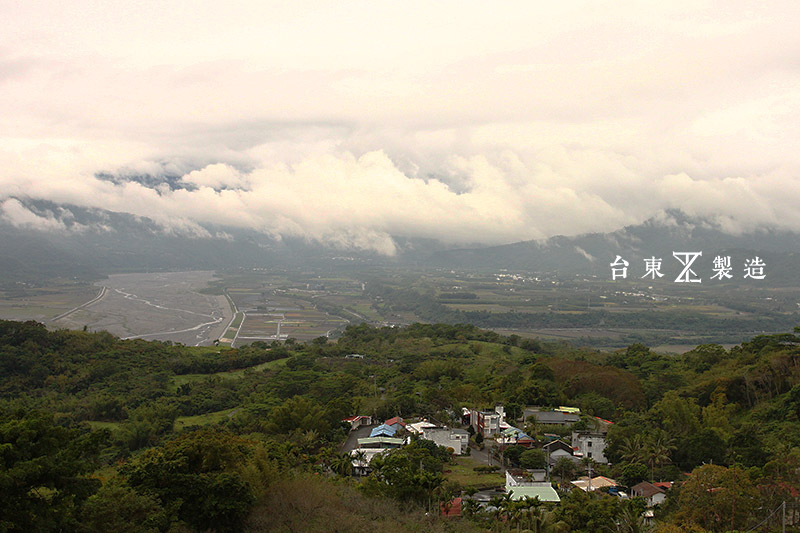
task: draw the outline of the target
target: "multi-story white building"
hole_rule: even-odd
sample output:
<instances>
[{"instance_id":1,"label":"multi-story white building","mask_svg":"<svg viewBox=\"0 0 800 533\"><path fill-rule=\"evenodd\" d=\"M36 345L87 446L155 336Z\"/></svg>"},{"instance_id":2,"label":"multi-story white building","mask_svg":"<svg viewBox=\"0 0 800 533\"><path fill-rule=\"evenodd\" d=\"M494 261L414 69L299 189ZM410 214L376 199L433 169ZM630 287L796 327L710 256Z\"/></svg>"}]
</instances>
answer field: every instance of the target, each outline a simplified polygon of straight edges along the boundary
<instances>
[{"instance_id":1,"label":"multi-story white building","mask_svg":"<svg viewBox=\"0 0 800 533\"><path fill-rule=\"evenodd\" d=\"M576 455L580 454L584 457L593 459L595 462L607 464L609 460L605 457L604 452L606 445L604 433L600 433L588 431L576 431L572 433L572 446L576 451Z\"/></svg>"},{"instance_id":2,"label":"multi-story white building","mask_svg":"<svg viewBox=\"0 0 800 533\"><path fill-rule=\"evenodd\" d=\"M481 433L484 438L499 434L501 430L501 425L504 421L504 415L502 406L498 406L495 411L480 411L474 409L470 411L470 423L474 429L476 434Z\"/></svg>"}]
</instances>

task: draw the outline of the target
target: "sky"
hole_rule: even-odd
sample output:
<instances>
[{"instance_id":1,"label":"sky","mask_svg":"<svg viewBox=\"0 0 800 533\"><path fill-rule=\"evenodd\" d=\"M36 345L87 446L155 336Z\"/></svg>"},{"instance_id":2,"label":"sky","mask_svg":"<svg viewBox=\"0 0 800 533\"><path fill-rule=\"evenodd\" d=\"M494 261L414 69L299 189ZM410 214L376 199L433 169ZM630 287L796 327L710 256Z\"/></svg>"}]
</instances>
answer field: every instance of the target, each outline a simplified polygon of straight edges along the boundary
<instances>
[{"instance_id":1,"label":"sky","mask_svg":"<svg viewBox=\"0 0 800 533\"><path fill-rule=\"evenodd\" d=\"M397 250L393 236L435 238L454 245L503 243L617 229L675 209L714 220L733 233L768 228L800 230L800 5L797 1L544 2L358 1L88 1L0 0L0 218L19 226L63 231L62 211L42 215L28 211L26 200L43 200L150 217L167 229L202 237L208 227L249 228L280 238L290 236L391 254ZM164 175L173 177L173 187L156 184Z\"/></svg>"}]
</instances>

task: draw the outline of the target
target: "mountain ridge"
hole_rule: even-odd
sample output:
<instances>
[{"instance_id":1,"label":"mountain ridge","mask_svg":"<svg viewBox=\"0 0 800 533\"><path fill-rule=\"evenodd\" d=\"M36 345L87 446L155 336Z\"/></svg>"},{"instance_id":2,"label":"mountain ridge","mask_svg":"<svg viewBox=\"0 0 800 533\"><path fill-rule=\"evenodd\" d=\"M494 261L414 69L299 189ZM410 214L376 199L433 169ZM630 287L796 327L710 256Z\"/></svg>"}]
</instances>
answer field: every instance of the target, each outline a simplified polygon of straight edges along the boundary
<instances>
[{"instance_id":1,"label":"mountain ridge","mask_svg":"<svg viewBox=\"0 0 800 533\"><path fill-rule=\"evenodd\" d=\"M738 272L746 259L758 256L765 261L771 279L783 283L793 280L800 264L800 233L783 230L765 229L736 235L725 231L722 225L713 219L689 216L679 210L664 211L640 224L630 225L610 233L589 233L571 237L560 235L541 241L525 241L493 246L476 244L470 247L457 247L432 239L392 236L398 252L395 256L380 255L376 252L329 245L300 237L278 238L258 231L212 225L194 226L169 225L146 217L51 202L14 199L37 216L38 224L14 225L8 220L0 219L0 271L5 281L23 281L45 277L95 278L112 272L192 269L320 267L343 268L354 266L437 268L468 270L517 270L563 276L587 276L611 278L611 264L618 255L630 264L630 279L643 274L643 261L648 258L661 258L665 277L677 275L682 267L673 257L672 252L704 252L695 264L709 272L715 255L730 256Z\"/></svg>"}]
</instances>

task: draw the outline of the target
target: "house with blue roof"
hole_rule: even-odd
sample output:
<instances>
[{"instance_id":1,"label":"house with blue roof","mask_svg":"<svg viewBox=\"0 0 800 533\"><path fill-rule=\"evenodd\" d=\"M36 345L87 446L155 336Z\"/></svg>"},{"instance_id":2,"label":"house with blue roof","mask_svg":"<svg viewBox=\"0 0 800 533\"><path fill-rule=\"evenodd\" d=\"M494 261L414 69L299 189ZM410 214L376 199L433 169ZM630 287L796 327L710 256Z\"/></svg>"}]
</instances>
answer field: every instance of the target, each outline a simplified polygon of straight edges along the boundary
<instances>
[{"instance_id":1,"label":"house with blue roof","mask_svg":"<svg viewBox=\"0 0 800 533\"><path fill-rule=\"evenodd\" d=\"M373 428L370 434L370 437L377 437L381 436L390 437L394 437L397 431L397 428L384 424L382 424L374 428Z\"/></svg>"}]
</instances>

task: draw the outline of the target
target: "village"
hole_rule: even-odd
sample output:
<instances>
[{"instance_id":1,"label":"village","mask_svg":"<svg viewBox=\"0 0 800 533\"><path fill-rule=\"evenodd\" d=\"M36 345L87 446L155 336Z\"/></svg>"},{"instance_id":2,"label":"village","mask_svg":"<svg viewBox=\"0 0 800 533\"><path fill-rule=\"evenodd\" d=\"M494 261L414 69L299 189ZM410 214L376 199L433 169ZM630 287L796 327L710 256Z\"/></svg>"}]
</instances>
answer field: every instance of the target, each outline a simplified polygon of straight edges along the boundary
<instances>
[{"instance_id":1,"label":"village","mask_svg":"<svg viewBox=\"0 0 800 533\"><path fill-rule=\"evenodd\" d=\"M362 478L372 471L371 462L377 456L385 456L419 439L430 441L445 449L455 458L471 458L476 472L504 474L505 484L473 487L441 504L440 511L443 516L458 517L468 507L474 510L495 511L501 500L536 502L552 507L557 506L563 494L573 490L588 492L600 491L621 499L642 498L646 505L642 517L646 523L652 521L655 507L665 501L672 481L641 481L629 487L601 474L609 469L610 463L604 454L608 429L614 422L581 413L580 408L563 406L553 409L530 406L523 409L521 417L509 418L503 405L497 405L491 410L462 408L455 424L448 425L428 418L411 418L405 421L400 415L381 422L368 415L355 415L342 420L351 425L350 433L342 451L351 457L352 475ZM539 430L553 430L553 433L543 433Z\"/></svg>"}]
</instances>

